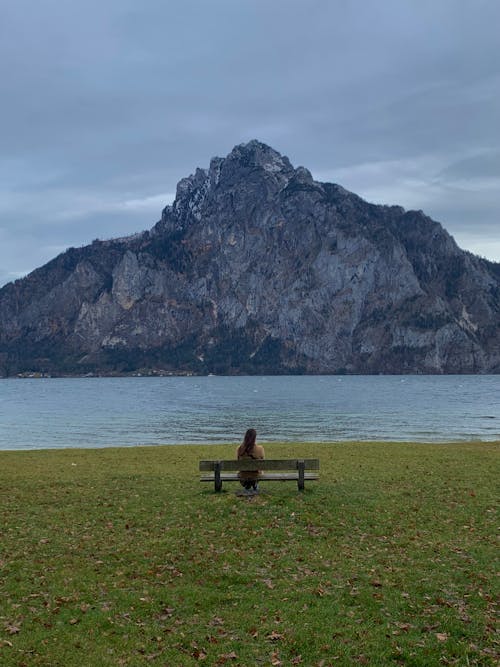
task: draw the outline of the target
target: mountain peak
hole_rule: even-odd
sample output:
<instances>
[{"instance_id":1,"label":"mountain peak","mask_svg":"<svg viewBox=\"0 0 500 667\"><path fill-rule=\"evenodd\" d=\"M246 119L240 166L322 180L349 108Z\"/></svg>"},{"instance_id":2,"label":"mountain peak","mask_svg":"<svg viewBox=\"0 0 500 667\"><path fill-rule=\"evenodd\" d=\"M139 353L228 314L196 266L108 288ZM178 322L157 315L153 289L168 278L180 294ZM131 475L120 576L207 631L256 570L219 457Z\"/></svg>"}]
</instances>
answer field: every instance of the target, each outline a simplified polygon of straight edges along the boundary
<instances>
[{"instance_id":1,"label":"mountain peak","mask_svg":"<svg viewBox=\"0 0 500 667\"><path fill-rule=\"evenodd\" d=\"M286 185L294 175L307 180L312 180L311 175L303 168L294 169L288 158L264 143L254 139L246 143L236 145L225 158L215 157L211 159L209 169L197 168L193 174L179 181L177 185L176 196L173 206L167 206L162 213L163 223L172 208L183 218L183 225L190 217L200 221L202 205L221 181L226 183L245 182L249 171L260 170L260 175L271 180L272 187L280 189Z\"/></svg>"},{"instance_id":2,"label":"mountain peak","mask_svg":"<svg viewBox=\"0 0 500 667\"><path fill-rule=\"evenodd\" d=\"M273 173L284 171L291 171L293 168L288 158L269 146L255 139L248 142L240 144L234 147L225 160L232 161L236 161L245 164L245 166L261 167L267 171Z\"/></svg>"}]
</instances>

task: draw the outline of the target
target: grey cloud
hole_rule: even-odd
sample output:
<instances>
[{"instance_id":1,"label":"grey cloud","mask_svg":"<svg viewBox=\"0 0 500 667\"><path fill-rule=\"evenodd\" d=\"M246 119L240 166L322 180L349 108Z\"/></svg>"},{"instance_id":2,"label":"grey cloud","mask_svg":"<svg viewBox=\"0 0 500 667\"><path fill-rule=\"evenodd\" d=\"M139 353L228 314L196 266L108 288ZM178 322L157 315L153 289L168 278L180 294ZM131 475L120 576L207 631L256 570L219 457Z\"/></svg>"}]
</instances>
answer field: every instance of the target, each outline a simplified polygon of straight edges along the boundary
<instances>
[{"instance_id":1,"label":"grey cloud","mask_svg":"<svg viewBox=\"0 0 500 667\"><path fill-rule=\"evenodd\" d=\"M126 201L153 201L163 193L174 192L177 181L217 155L225 155L236 144L257 137L311 170L349 187L375 200L395 195L390 203L413 204L438 217L450 231L477 230L477 239L498 238L498 198L486 185L498 176L500 96L500 68L497 29L500 22L500 5L494 0L419 2L349 0L277 0L151 1L142 4L132 0L45 2L18 0L0 8L0 75L2 82L2 104L0 108L0 226L3 230L0 252L1 281L13 273L31 269L50 258L38 249L85 243L98 236L119 235L152 226L162 209L125 210ZM483 197L477 194L480 179Z\"/></svg>"},{"instance_id":2,"label":"grey cloud","mask_svg":"<svg viewBox=\"0 0 500 667\"><path fill-rule=\"evenodd\" d=\"M500 151L490 150L484 150L473 156L458 160L449 165L439 173L439 177L446 179L455 179L468 178L473 173L474 179L478 179L487 178L485 179L495 178L500 179Z\"/></svg>"}]
</instances>

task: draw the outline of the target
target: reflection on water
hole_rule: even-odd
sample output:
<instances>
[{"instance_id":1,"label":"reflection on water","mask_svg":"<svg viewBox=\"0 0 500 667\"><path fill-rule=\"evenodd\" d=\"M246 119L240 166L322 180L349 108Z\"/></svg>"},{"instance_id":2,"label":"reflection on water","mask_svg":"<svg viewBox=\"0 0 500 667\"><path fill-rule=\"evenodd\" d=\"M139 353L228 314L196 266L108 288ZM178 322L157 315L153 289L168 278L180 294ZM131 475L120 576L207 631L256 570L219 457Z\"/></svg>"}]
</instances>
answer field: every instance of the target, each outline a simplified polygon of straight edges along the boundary
<instances>
[{"instance_id":1,"label":"reflection on water","mask_svg":"<svg viewBox=\"0 0 500 667\"><path fill-rule=\"evenodd\" d=\"M500 440L500 376L268 376L258 377L122 378L0 380L0 449L20 449L50 447L97 447L113 445L238 442L248 426L256 427L261 441L405 440L409 441Z\"/></svg>"}]
</instances>

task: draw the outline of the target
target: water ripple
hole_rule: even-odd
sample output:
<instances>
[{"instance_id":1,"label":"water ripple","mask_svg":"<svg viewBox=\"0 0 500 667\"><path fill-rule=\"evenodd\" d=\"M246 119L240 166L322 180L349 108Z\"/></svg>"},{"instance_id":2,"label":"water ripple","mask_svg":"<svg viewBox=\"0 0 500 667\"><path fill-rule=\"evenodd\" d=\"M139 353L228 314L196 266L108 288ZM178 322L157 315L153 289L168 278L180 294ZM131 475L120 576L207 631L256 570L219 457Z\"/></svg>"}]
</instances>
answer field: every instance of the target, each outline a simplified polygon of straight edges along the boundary
<instances>
[{"instance_id":1,"label":"water ripple","mask_svg":"<svg viewBox=\"0 0 500 667\"><path fill-rule=\"evenodd\" d=\"M0 449L21 449L151 444L238 442L248 426L256 427L261 441L281 441L397 440L404 441L500 440L500 430L495 421L500 419L500 376L372 376L216 377L188 378L113 378L0 380Z\"/></svg>"}]
</instances>

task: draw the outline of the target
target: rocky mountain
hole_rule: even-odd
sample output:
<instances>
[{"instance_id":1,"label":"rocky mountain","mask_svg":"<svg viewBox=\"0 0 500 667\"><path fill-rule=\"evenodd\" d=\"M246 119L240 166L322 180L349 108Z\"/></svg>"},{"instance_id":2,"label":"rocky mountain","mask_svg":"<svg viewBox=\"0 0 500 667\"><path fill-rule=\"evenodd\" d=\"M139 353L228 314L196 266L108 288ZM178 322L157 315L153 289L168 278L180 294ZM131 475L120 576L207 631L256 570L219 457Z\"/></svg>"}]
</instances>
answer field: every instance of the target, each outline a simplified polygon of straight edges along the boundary
<instances>
[{"instance_id":1,"label":"rocky mountain","mask_svg":"<svg viewBox=\"0 0 500 667\"><path fill-rule=\"evenodd\" d=\"M234 373L500 373L500 265L462 251L442 226L419 211L405 211L402 207L371 205L338 185L314 181L307 168L294 168L287 158L262 143L251 141L179 182L174 203L163 210L161 220L149 231L126 238L94 242L87 247L71 248L25 278L0 289L0 373L4 376L29 372L60 374L155 372Z\"/></svg>"}]
</instances>

